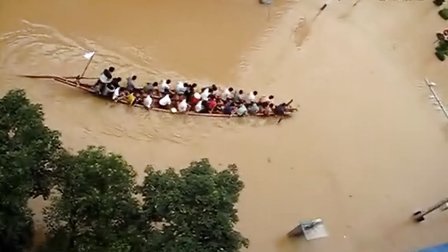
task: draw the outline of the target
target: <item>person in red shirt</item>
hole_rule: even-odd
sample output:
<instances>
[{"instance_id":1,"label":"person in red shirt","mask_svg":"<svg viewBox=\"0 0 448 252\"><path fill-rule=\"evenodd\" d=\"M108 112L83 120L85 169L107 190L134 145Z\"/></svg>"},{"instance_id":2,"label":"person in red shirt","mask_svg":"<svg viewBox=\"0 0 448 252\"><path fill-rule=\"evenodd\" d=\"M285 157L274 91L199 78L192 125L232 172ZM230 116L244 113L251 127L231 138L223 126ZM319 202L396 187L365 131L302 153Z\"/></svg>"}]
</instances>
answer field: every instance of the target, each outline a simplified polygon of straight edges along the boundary
<instances>
[{"instance_id":1,"label":"person in red shirt","mask_svg":"<svg viewBox=\"0 0 448 252\"><path fill-rule=\"evenodd\" d=\"M190 104L193 108L201 99L201 97L199 93L195 92L191 97L189 103L190 101Z\"/></svg>"},{"instance_id":2,"label":"person in red shirt","mask_svg":"<svg viewBox=\"0 0 448 252\"><path fill-rule=\"evenodd\" d=\"M207 103L209 113L213 113L215 111L217 104L216 97L214 95L210 95L209 98L208 105Z\"/></svg>"}]
</instances>

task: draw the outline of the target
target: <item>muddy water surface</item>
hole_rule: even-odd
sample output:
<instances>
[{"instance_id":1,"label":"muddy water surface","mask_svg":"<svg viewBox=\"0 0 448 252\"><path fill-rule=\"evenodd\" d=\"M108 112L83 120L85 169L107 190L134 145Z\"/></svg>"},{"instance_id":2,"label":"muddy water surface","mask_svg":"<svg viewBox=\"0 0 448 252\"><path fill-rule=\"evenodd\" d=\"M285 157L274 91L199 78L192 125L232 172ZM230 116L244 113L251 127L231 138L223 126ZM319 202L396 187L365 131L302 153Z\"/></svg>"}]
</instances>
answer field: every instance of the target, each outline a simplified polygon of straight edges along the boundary
<instances>
[{"instance_id":1,"label":"muddy water surface","mask_svg":"<svg viewBox=\"0 0 448 252\"><path fill-rule=\"evenodd\" d=\"M185 166L192 160L207 156L218 167L234 162L239 165L242 178L246 185L238 205L241 222L237 226L251 241L250 251L410 251L423 246L446 241L448 218L442 213L433 214L424 225L409 223L409 215L416 209L428 206L446 195L448 132L445 119L428 98L428 90L422 84L422 77L427 76L438 82L437 91L448 100L448 87L443 63L434 60L432 48L434 33L445 27L431 3L420 1L362 1L353 9L351 1L336 1L315 19L320 3L311 0L291 1L278 1L270 8L258 5L256 1L173 1L113 1L0 0L0 92L4 95L10 88L24 88L33 101L42 103L50 126L61 131L64 142L69 149L77 150L89 145L104 145L110 150L121 154L132 163L139 174L143 173L144 166L149 163L161 168ZM181 117L147 112L99 101L78 91L47 81L17 79L16 74L46 74L77 75L86 63L81 55L90 49L98 52L86 75L95 76L105 67L114 64L122 77L136 73L141 83L166 78L192 80L201 83L213 82L274 94L278 100L294 98L302 110L293 118L277 125L273 122L248 119L232 120ZM300 219L323 218L330 237L313 241L285 239L285 235ZM33 206L39 214L40 202L32 202Z\"/></svg>"}]
</instances>

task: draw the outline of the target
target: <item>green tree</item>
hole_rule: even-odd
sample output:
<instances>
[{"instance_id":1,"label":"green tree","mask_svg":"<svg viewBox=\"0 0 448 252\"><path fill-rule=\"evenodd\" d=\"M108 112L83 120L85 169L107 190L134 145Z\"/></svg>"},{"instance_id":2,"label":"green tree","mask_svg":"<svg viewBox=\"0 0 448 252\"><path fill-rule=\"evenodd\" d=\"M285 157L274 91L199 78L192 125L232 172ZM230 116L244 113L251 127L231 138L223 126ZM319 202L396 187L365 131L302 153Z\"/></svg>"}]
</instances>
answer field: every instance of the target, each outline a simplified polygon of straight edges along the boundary
<instances>
[{"instance_id":1,"label":"green tree","mask_svg":"<svg viewBox=\"0 0 448 252\"><path fill-rule=\"evenodd\" d=\"M181 170L179 174L171 168L165 171L157 171L151 167L146 168L146 176L140 190L143 195L143 214L146 225L151 227L151 233L142 232L152 242L148 246L150 251L173 252L181 251L186 252L199 252L220 251L233 252L248 246L248 240L238 232L234 230L234 225L238 220L236 206L240 192L243 187L243 183L239 178L236 166L232 165L219 173L212 167L206 158L198 162L192 162L189 167Z\"/></svg>"},{"instance_id":2,"label":"green tree","mask_svg":"<svg viewBox=\"0 0 448 252\"><path fill-rule=\"evenodd\" d=\"M33 104L27 99L24 90L12 90L0 99L0 200L0 251L21 251L31 244L33 230L32 215L27 206L27 201L31 196L36 197L41 195L47 197L53 184L51 175L55 167L56 160L63 151L59 137L59 133L46 127L43 122L43 113L40 105Z\"/></svg>"},{"instance_id":3,"label":"green tree","mask_svg":"<svg viewBox=\"0 0 448 252\"><path fill-rule=\"evenodd\" d=\"M65 155L59 165L58 179L56 183L57 196L52 197L52 204L44 210L44 217L49 231L48 244L43 250L50 251L137 251L142 241L141 235L137 232L141 214L138 202L134 197L135 189L135 173L130 165L119 156L111 153L106 153L103 148L90 147L81 151L76 155Z\"/></svg>"}]
</instances>

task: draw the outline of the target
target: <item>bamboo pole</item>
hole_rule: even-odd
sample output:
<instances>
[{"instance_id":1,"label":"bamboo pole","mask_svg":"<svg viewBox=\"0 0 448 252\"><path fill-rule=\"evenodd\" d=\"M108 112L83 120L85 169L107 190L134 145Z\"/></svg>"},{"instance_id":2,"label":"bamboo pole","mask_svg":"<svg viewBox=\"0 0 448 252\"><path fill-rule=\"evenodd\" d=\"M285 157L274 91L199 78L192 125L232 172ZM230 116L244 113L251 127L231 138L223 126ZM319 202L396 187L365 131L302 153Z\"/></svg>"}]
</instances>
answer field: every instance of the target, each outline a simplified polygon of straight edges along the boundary
<instances>
[{"instance_id":1,"label":"bamboo pole","mask_svg":"<svg viewBox=\"0 0 448 252\"><path fill-rule=\"evenodd\" d=\"M436 100L439 106L443 112L446 118L448 119L448 112L444 105L443 104L441 100L435 91L431 82L426 78L425 77L425 82L429 89L432 94Z\"/></svg>"}]
</instances>

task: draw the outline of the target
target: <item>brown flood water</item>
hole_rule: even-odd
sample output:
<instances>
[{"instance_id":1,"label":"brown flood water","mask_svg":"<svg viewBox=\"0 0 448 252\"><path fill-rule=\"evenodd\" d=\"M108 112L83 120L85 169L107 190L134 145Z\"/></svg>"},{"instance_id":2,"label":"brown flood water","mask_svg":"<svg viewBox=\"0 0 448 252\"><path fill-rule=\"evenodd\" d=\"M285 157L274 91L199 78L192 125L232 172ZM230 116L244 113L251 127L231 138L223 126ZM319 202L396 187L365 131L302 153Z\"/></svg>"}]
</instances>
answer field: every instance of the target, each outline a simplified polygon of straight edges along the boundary
<instances>
[{"instance_id":1,"label":"brown flood water","mask_svg":"<svg viewBox=\"0 0 448 252\"><path fill-rule=\"evenodd\" d=\"M251 241L250 251L339 251L344 252L411 251L425 246L448 241L448 216L444 213L433 213L424 224L416 225L408 220L414 210L425 207L446 196L448 131L446 117L432 105L427 88L421 84L425 75L439 84L435 89L448 101L448 88L445 64L437 61L433 55L434 33L447 25L437 15L437 10L430 1L362 1L353 9L351 0L335 1L313 21L320 4L314 0L289 1L279 0L270 8L258 5L257 1L219 0L174 1L122 0L96 1L20 0L0 0L0 95L12 88L24 88L33 101L43 104L49 126L62 132L62 138L68 148L77 150L89 145L105 145L109 150L122 154L141 175L146 164L153 164L158 167L181 167L196 159L207 157L219 167L232 162L238 164L245 187L238 205L240 220L238 227ZM232 120L181 117L142 111L100 101L75 90L47 81L18 79L14 74L79 74L86 63L81 55L87 50L96 50L98 54L87 74L95 77L104 67L114 64L123 77L136 72L141 82L164 78L193 80L200 83L214 82L276 95L277 100L294 98L302 110L293 118L278 125L269 121L248 119ZM330 237L313 241L285 239L285 235L300 219L323 218ZM40 221L41 201L33 201L32 205L36 212L36 220Z\"/></svg>"}]
</instances>

